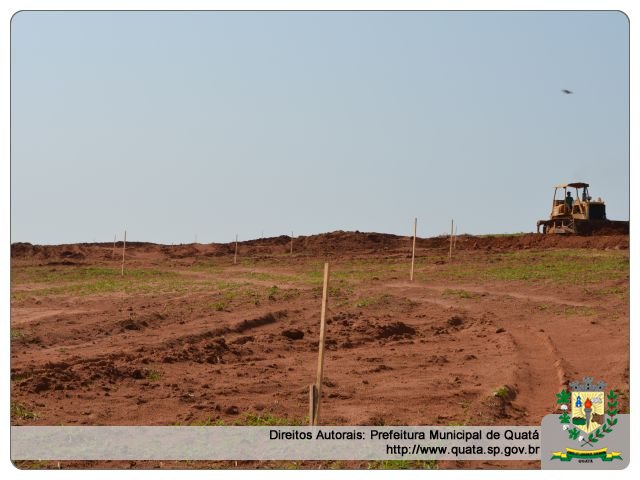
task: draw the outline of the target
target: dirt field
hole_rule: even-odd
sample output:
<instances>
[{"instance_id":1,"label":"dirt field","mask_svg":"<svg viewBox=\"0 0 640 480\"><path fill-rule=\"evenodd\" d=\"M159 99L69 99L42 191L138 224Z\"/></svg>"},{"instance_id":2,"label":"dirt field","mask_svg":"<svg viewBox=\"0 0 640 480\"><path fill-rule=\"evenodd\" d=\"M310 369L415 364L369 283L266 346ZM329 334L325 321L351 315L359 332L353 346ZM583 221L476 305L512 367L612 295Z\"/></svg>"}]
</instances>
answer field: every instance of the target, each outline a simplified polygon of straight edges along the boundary
<instances>
[{"instance_id":1,"label":"dirt field","mask_svg":"<svg viewBox=\"0 0 640 480\"><path fill-rule=\"evenodd\" d=\"M336 232L294 239L294 254L289 256L289 236L240 243L238 264L233 266L233 244L167 246L137 243L127 244L125 276L120 276L121 244L112 258L112 244L83 244L45 247L26 244L12 244L11 313L12 424L17 425L127 425L306 424L308 411L308 385L315 381L323 261L331 262L329 309L321 424L332 425L538 425L545 414L555 412L555 395L568 381L594 375L622 393L622 412L627 412L629 381L629 236L570 237L527 235L458 238L452 263L448 261L448 238L418 239L415 282L409 282L410 238L354 232ZM454 462L438 462L440 467L451 467ZM350 465L366 469L366 461ZM166 467L185 466L164 462Z\"/></svg>"}]
</instances>

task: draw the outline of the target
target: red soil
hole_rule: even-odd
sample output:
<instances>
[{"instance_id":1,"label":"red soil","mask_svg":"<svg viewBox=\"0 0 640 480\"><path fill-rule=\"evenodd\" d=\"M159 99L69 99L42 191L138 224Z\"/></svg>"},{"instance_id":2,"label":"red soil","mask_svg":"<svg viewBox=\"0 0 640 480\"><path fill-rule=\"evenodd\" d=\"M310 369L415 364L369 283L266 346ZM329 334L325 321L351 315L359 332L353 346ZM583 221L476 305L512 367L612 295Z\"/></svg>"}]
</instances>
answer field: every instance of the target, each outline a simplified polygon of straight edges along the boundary
<instances>
[{"instance_id":1,"label":"red soil","mask_svg":"<svg viewBox=\"0 0 640 480\"><path fill-rule=\"evenodd\" d=\"M628 278L605 278L594 284L484 279L482 270L502 261L501 253L529 250L537 252L560 249L613 253L628 259L629 236L571 237L532 235L484 237L459 236L453 264L446 262L449 238L418 239L417 281L408 282L408 266L399 274L395 267L408 264L409 237L366 233L337 232L294 239L294 255L289 257L289 236L240 242L240 265L232 265L233 244L167 246L135 242L127 244L127 271L166 271L183 281L198 282L198 288L169 291L119 289L93 294L73 294L42 289L68 286L63 275L89 266L120 270L120 252L112 259L112 244L41 245L12 244L12 334L11 355L12 401L37 414L37 419L14 416L13 425L153 425L188 424L209 418L231 423L245 420L245 414L272 415L302 422L308 411L308 385L314 382L318 344L320 289L308 272L320 270L323 260L331 261L335 290L330 297L321 424L341 425L495 425L538 425L545 414L555 412L555 394L570 380L594 375L628 395L629 355ZM220 305L222 281L239 282L259 293ZM61 276L49 281L19 277L36 267ZM505 385L510 395L496 398L492 392ZM454 273L468 266L476 273L466 277ZM366 266L348 278L355 260ZM204 263L212 269L194 268Z\"/></svg>"}]
</instances>

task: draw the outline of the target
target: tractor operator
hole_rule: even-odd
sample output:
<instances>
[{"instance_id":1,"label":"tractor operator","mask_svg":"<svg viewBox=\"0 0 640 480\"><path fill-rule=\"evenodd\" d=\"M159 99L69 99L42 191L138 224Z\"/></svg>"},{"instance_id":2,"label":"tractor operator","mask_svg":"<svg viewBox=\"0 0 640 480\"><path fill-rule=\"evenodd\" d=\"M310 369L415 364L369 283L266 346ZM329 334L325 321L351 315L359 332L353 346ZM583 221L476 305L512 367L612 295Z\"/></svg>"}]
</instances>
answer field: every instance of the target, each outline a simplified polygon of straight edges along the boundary
<instances>
[{"instance_id":1,"label":"tractor operator","mask_svg":"<svg viewBox=\"0 0 640 480\"><path fill-rule=\"evenodd\" d=\"M566 195L565 201L565 205L567 213L569 214L572 212L573 198L571 195L571 192L568 191Z\"/></svg>"}]
</instances>

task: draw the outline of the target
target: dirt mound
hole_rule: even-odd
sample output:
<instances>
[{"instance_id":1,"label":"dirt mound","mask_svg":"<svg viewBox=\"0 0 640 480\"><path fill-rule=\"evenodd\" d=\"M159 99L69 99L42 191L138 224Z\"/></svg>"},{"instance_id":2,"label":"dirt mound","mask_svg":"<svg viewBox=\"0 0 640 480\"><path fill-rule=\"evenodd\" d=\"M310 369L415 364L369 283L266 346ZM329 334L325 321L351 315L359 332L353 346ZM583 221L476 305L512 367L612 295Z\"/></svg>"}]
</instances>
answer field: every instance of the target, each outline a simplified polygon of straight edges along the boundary
<instances>
[{"instance_id":1,"label":"dirt mound","mask_svg":"<svg viewBox=\"0 0 640 480\"><path fill-rule=\"evenodd\" d=\"M179 245L177 246L165 246L161 248L161 251L166 254L170 258L174 258L181 259L189 257L196 257L200 255L200 250L194 245Z\"/></svg>"},{"instance_id":2,"label":"dirt mound","mask_svg":"<svg viewBox=\"0 0 640 480\"><path fill-rule=\"evenodd\" d=\"M11 244L11 257L24 257L33 256L36 252L38 248L30 243L19 242Z\"/></svg>"},{"instance_id":3,"label":"dirt mound","mask_svg":"<svg viewBox=\"0 0 640 480\"><path fill-rule=\"evenodd\" d=\"M296 247L296 240L298 241L303 251L328 253L341 252L366 251L372 252L385 251L390 252L407 251L410 247L410 238L406 237L389 234L356 231L354 232L336 231L323 234L301 237L294 241L294 250Z\"/></svg>"},{"instance_id":4,"label":"dirt mound","mask_svg":"<svg viewBox=\"0 0 640 480\"><path fill-rule=\"evenodd\" d=\"M279 311L277 312L270 312L262 316L251 319L245 320L236 325L233 329L234 332L241 333L247 330L255 328L259 326L265 325L269 324L274 323L287 315L287 311Z\"/></svg>"},{"instance_id":5,"label":"dirt mound","mask_svg":"<svg viewBox=\"0 0 640 480\"><path fill-rule=\"evenodd\" d=\"M385 325L379 326L378 331L377 338L387 338L397 336L405 336L410 337L415 335L416 331L414 328L402 322L398 321Z\"/></svg>"},{"instance_id":6,"label":"dirt mound","mask_svg":"<svg viewBox=\"0 0 640 480\"><path fill-rule=\"evenodd\" d=\"M510 250L560 248L586 248L605 249L610 248L629 249L629 235L568 236L558 235L528 234L522 235L494 236L477 236L463 235L458 237L456 243L456 249ZM448 249L448 239L441 239Z\"/></svg>"},{"instance_id":7,"label":"dirt mound","mask_svg":"<svg viewBox=\"0 0 640 480\"><path fill-rule=\"evenodd\" d=\"M292 340L299 340L304 338L304 332L298 329L288 329L281 332L282 335Z\"/></svg>"},{"instance_id":8,"label":"dirt mound","mask_svg":"<svg viewBox=\"0 0 640 480\"><path fill-rule=\"evenodd\" d=\"M621 234L585 236L573 236L530 234L515 234L513 235L488 235L484 236L458 235L456 242L456 250L471 250L504 251L527 249L567 248L629 249L629 235ZM411 246L411 237L377 233L335 231L316 235L294 237L293 252L298 255L331 255L370 254L380 252L399 255L409 254ZM67 245L33 245L29 243L13 243L11 247L11 258L38 259L57 259L63 261L100 259L111 258L113 243L87 243ZM162 245L145 242L127 242L127 258L132 259L154 256L158 256L170 259L191 259L216 256L233 255L236 243L219 244L213 243L207 244ZM244 256L254 256L287 253L290 247L291 237L283 236L250 240L238 243L239 255ZM417 238L416 245L418 249L439 249L449 251L449 236L427 238ZM122 248L122 242L117 242L116 249Z\"/></svg>"}]
</instances>

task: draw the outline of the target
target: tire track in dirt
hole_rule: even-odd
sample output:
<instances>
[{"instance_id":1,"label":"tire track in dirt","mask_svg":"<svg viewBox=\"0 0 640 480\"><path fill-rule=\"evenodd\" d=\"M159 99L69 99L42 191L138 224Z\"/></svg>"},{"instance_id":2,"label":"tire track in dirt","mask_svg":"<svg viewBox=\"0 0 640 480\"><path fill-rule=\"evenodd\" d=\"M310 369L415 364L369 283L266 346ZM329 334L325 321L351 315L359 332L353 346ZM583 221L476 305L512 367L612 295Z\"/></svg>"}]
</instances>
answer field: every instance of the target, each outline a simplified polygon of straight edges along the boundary
<instances>
[{"instance_id":1,"label":"tire track in dirt","mask_svg":"<svg viewBox=\"0 0 640 480\"><path fill-rule=\"evenodd\" d=\"M11 316L11 320L12 324L19 325L41 321L45 321L57 316L83 314L92 312L90 310L68 309L50 310L45 308L30 308L14 309Z\"/></svg>"},{"instance_id":2,"label":"tire track in dirt","mask_svg":"<svg viewBox=\"0 0 640 480\"><path fill-rule=\"evenodd\" d=\"M465 285L458 287L469 292L481 295L487 295L507 297L520 300L525 300L535 302L545 302L574 307L592 307L597 304L581 302L577 302L546 295L522 294L515 292L509 292L498 290L491 290L484 287L476 287ZM393 288L406 288L417 287L442 293L456 286L441 286L419 285L406 282L395 282L384 285Z\"/></svg>"},{"instance_id":3,"label":"tire track in dirt","mask_svg":"<svg viewBox=\"0 0 640 480\"><path fill-rule=\"evenodd\" d=\"M465 302L447 301L416 295L407 296L410 300L425 303L432 303L451 308L462 308L470 315L482 315L488 312L492 313L492 322L499 331L506 331L514 347L515 357L512 369L505 374L507 384L513 383L517 394L513 401L514 406L527 411L527 417L537 423L545 415L554 411L554 393L558 392L567 381L568 365L548 334L538 326L529 325L530 317L520 314L510 313L519 310L518 306L510 308L511 312L505 315L499 305L500 299L506 297L518 303L522 301L541 301L574 306L589 306L583 303L570 302L550 296L542 295L515 294L499 291L493 291L483 287L470 287L465 285L458 287L467 291L483 295L483 302ZM457 286L428 286L404 281L388 283L384 287L396 288L400 287L406 292L436 292L440 294Z\"/></svg>"},{"instance_id":4,"label":"tire track in dirt","mask_svg":"<svg viewBox=\"0 0 640 480\"><path fill-rule=\"evenodd\" d=\"M566 373L565 364L548 335L525 325L515 326L511 324L509 329L509 333L515 345L518 359L515 365L515 383L517 395L513 403L527 410L527 416L535 425L547 414L555 411L554 394L558 392L566 381Z\"/></svg>"}]
</instances>

